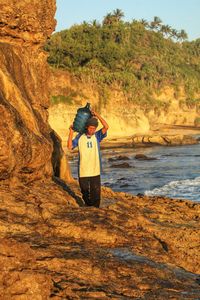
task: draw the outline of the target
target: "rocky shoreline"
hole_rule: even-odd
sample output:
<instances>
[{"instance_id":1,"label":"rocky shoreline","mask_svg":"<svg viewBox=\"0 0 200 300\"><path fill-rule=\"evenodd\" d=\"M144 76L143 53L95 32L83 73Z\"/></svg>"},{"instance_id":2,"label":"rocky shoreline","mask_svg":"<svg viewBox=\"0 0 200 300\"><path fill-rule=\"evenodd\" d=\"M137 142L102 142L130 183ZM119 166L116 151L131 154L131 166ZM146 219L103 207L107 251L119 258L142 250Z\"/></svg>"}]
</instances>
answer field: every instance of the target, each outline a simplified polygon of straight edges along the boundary
<instances>
[{"instance_id":1,"label":"rocky shoreline","mask_svg":"<svg viewBox=\"0 0 200 300\"><path fill-rule=\"evenodd\" d=\"M151 130L148 134L136 134L131 136L125 137L118 137L109 139L109 137L102 142L102 149L109 148L117 148L124 147L122 148L143 147L149 147L158 145L165 146L170 146L189 145L198 144L199 142L197 136L200 132L199 128L192 126L180 126L176 125L166 126L167 125L156 128L158 129Z\"/></svg>"},{"instance_id":2,"label":"rocky shoreline","mask_svg":"<svg viewBox=\"0 0 200 300\"><path fill-rule=\"evenodd\" d=\"M74 201L80 199L79 186L75 183L68 186L68 192L61 190L56 195L65 193L65 202L60 196L46 198L46 192L52 190L52 184L42 186L38 184L37 189L33 187L18 190L13 190L11 195L8 188L1 189L0 230L0 262L1 266L0 285L0 293L1 299L59 299L182 299L199 299L200 289L200 246L199 242L200 224L200 204L189 201L176 200L159 197L137 197L122 193L115 193L109 189L102 186L102 205L101 209L82 207L78 207ZM43 197L36 192L43 189ZM14 197L12 193L16 193L18 200Z\"/></svg>"},{"instance_id":3,"label":"rocky shoreline","mask_svg":"<svg viewBox=\"0 0 200 300\"><path fill-rule=\"evenodd\" d=\"M136 134L131 136L123 137L119 137L109 138L109 131L108 133L108 137L102 141L101 146L102 149L128 148L152 147L153 146L173 146L190 145L194 145L199 143L199 138L197 137L200 133L200 129L193 126L181 126L175 125L173 126L164 126L155 130L151 130L148 134ZM69 157L73 156L72 151L70 154L67 148L66 143L66 139L62 141L63 148L65 152Z\"/></svg>"},{"instance_id":4,"label":"rocky shoreline","mask_svg":"<svg viewBox=\"0 0 200 300\"><path fill-rule=\"evenodd\" d=\"M198 144L198 140L194 137L192 135L188 135L180 134L172 135L168 134L170 135L136 135L131 137L121 138L108 139L102 142L102 149L109 148L117 148L124 147L122 148L142 147L148 147L157 145L166 146L190 145L197 144Z\"/></svg>"}]
</instances>

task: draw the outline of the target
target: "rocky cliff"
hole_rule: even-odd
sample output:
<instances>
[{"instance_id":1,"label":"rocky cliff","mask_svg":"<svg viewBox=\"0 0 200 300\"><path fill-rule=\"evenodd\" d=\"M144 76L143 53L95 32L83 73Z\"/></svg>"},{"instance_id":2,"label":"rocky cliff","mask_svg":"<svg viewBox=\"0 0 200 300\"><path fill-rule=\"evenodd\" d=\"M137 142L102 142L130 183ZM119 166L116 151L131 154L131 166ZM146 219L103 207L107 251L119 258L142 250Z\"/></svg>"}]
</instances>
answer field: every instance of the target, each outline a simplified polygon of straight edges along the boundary
<instances>
[{"instance_id":1,"label":"rocky cliff","mask_svg":"<svg viewBox=\"0 0 200 300\"><path fill-rule=\"evenodd\" d=\"M102 188L102 209L82 207L79 190L76 183L67 184L57 177L70 178L69 169L61 172L60 165L66 163L58 135L47 125L49 101L48 86L49 70L46 63L46 54L41 50L41 46L54 28L55 1L51 0L40 1L36 0L2 0L0 4L1 13L0 28L0 107L1 114L0 123L0 263L1 267L0 280L0 300L14 300L75 299L199 299L200 290L198 273L200 272L199 260L199 231L200 227L199 214L200 205L187 201L175 201L171 199L136 197L120 193L113 193L110 189Z\"/></svg>"},{"instance_id":2,"label":"rocky cliff","mask_svg":"<svg viewBox=\"0 0 200 300\"><path fill-rule=\"evenodd\" d=\"M52 166L52 159L53 145L51 137L53 131L48 124L49 91L48 84L49 69L46 63L46 55L41 49L47 38L54 29L55 25L54 15L55 11L55 1L46 1L42 3L39 1L6 1L0 2L1 16L0 39L0 101L1 118L0 123L1 128L0 137L0 165L1 163L0 176L1 182L14 181L23 184L38 180L51 178L53 173Z\"/></svg>"},{"instance_id":3,"label":"rocky cliff","mask_svg":"<svg viewBox=\"0 0 200 300\"><path fill-rule=\"evenodd\" d=\"M184 90L180 88L178 99L175 95L176 93L172 87L166 87L158 94L154 93L155 100L160 106L154 107L153 104L147 107L136 105L127 98L119 87L115 85L110 86L110 92L102 98L101 93L97 85L91 82L84 82L66 71L52 69L50 79L51 85L50 89L53 105L50 106L49 111L49 121L52 127L58 132L65 144L69 126L73 120L77 110L80 106L85 105L87 101L91 103L94 108L101 112L108 122L110 126L109 135L110 138L123 137L146 134L153 128L161 127L164 125L175 125L194 126L195 120L198 118L199 112L196 107L188 107L184 104L186 97Z\"/></svg>"}]
</instances>

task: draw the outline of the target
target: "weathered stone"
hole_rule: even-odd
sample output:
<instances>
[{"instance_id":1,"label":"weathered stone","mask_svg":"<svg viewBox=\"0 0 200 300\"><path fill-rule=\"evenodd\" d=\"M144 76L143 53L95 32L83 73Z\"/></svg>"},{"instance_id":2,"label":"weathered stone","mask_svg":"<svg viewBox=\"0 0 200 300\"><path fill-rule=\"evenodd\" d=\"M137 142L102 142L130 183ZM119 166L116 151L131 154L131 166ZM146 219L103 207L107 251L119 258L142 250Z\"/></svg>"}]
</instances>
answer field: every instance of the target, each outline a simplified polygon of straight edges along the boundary
<instances>
[{"instance_id":1,"label":"weathered stone","mask_svg":"<svg viewBox=\"0 0 200 300\"><path fill-rule=\"evenodd\" d=\"M118 164L113 164L109 167L114 168L131 168L132 166L126 162Z\"/></svg>"},{"instance_id":2,"label":"weathered stone","mask_svg":"<svg viewBox=\"0 0 200 300\"><path fill-rule=\"evenodd\" d=\"M131 159L130 158L126 156L120 155L118 156L113 158L109 158L108 161L112 161L110 162L114 161L127 160Z\"/></svg>"},{"instance_id":3,"label":"weathered stone","mask_svg":"<svg viewBox=\"0 0 200 300\"><path fill-rule=\"evenodd\" d=\"M67 158L61 146L62 142L60 137L58 136L56 132L52 130L50 134L51 138L53 142L53 147L52 162L54 174L57 178L58 177L63 180L69 182L74 182L74 180L72 176Z\"/></svg>"},{"instance_id":4,"label":"weathered stone","mask_svg":"<svg viewBox=\"0 0 200 300\"><path fill-rule=\"evenodd\" d=\"M0 33L1 39L8 39L13 42L23 41L33 43L44 43L47 37L51 34L55 27L56 23L54 17L56 7L55 0L47 0L43 1L35 0L18 0L20 1L12 0L1 0L0 5L0 9L1 13L0 20L1 24L0 29Z\"/></svg>"},{"instance_id":5,"label":"weathered stone","mask_svg":"<svg viewBox=\"0 0 200 300\"><path fill-rule=\"evenodd\" d=\"M112 298L120 294L120 297L129 297L136 299L143 297L147 299L167 299L171 297L178 299L198 299L200 290L198 282L198 274L200 270L199 249L199 234L200 222L194 218L200 211L200 204L191 205L190 201L182 201L156 197L136 197L122 193L115 193L104 187L102 193L105 199L115 199L116 203L101 209L91 208L69 208L69 204L64 204L61 196L62 190L53 197L46 198L46 190L43 191L43 197L38 197L36 191L28 190L15 191L18 198L7 196L1 203L0 218L0 262L1 266L0 285L0 294L3 300L19 293L20 297L38 299L47 299L51 297L70 298L74 299L89 298L94 299L99 297ZM53 191L50 183L48 188L51 196ZM38 186L39 193L42 186Z\"/></svg>"},{"instance_id":6,"label":"weathered stone","mask_svg":"<svg viewBox=\"0 0 200 300\"><path fill-rule=\"evenodd\" d=\"M0 44L0 111L1 115L0 124L0 180L7 180L24 184L37 180L49 178L53 175L52 162L52 153L55 154L50 133L52 132L48 122L49 92L48 79L50 72L46 61L47 56L41 48L44 42L54 29L55 23L53 18L55 11L55 1L51 0L43 2L36 0L32 1L26 1L2 0L0 6L1 11ZM61 171L61 178L70 180L71 176L69 170ZM61 149L59 161L63 164L66 160ZM61 142L58 140L57 148L61 147Z\"/></svg>"},{"instance_id":7,"label":"weathered stone","mask_svg":"<svg viewBox=\"0 0 200 300\"><path fill-rule=\"evenodd\" d=\"M155 160L158 158L150 157L149 157L143 154L136 154L135 157L135 159L140 160Z\"/></svg>"}]
</instances>

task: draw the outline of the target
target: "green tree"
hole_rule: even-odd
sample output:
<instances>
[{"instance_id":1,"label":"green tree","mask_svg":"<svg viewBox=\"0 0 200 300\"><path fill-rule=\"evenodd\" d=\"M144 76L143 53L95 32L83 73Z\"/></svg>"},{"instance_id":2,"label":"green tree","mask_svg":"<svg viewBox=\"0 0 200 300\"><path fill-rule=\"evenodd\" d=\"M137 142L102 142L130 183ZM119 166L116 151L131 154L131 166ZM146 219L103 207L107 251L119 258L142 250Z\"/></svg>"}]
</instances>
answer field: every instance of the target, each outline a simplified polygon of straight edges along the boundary
<instances>
[{"instance_id":1,"label":"green tree","mask_svg":"<svg viewBox=\"0 0 200 300\"><path fill-rule=\"evenodd\" d=\"M101 25L96 19L92 21L91 24L93 27L100 28L101 26Z\"/></svg>"},{"instance_id":2,"label":"green tree","mask_svg":"<svg viewBox=\"0 0 200 300\"><path fill-rule=\"evenodd\" d=\"M177 30L172 28L171 31L171 36L176 39L178 39L178 31Z\"/></svg>"},{"instance_id":3,"label":"green tree","mask_svg":"<svg viewBox=\"0 0 200 300\"><path fill-rule=\"evenodd\" d=\"M113 22L113 15L110 13L109 13L104 17L103 21L103 25L111 25Z\"/></svg>"},{"instance_id":4,"label":"green tree","mask_svg":"<svg viewBox=\"0 0 200 300\"><path fill-rule=\"evenodd\" d=\"M172 30L170 26L168 25L162 25L160 30L163 34L164 33L165 36L170 36L171 34L171 30Z\"/></svg>"},{"instance_id":5,"label":"green tree","mask_svg":"<svg viewBox=\"0 0 200 300\"><path fill-rule=\"evenodd\" d=\"M112 85L118 86L127 98L142 106L148 107L150 103L159 106L153 100L153 94L161 89L165 86L171 86L178 92L180 85L186 92L187 98L193 100L193 96L200 93L200 38L192 42L186 41L187 35L184 30L178 31L172 28L168 25L164 25L159 17L154 17L153 23L153 27L145 20L134 20L130 22L122 22L123 12L117 9L113 12L106 15L101 24L96 20L88 23L86 21L79 25L75 25L68 29L52 35L44 49L49 53L48 62L52 67L65 69L69 71L76 77L86 82L97 85L101 95L105 95ZM175 39L179 40L178 44Z\"/></svg>"},{"instance_id":6,"label":"green tree","mask_svg":"<svg viewBox=\"0 0 200 300\"><path fill-rule=\"evenodd\" d=\"M187 39L188 37L188 36L185 30L182 29L181 31L177 33L177 38L181 41L183 41Z\"/></svg>"},{"instance_id":7,"label":"green tree","mask_svg":"<svg viewBox=\"0 0 200 300\"><path fill-rule=\"evenodd\" d=\"M148 27L149 25L148 21L147 20L142 18L140 21L140 23L144 25L144 27Z\"/></svg>"},{"instance_id":8,"label":"green tree","mask_svg":"<svg viewBox=\"0 0 200 300\"><path fill-rule=\"evenodd\" d=\"M118 9L117 9L112 12L114 13L109 13L104 17L103 21L103 25L108 25L115 24L120 22L124 16L124 14L122 10Z\"/></svg>"},{"instance_id":9,"label":"green tree","mask_svg":"<svg viewBox=\"0 0 200 300\"><path fill-rule=\"evenodd\" d=\"M154 19L150 24L150 28L154 30L158 30L160 28L162 21L159 17L155 16Z\"/></svg>"},{"instance_id":10,"label":"green tree","mask_svg":"<svg viewBox=\"0 0 200 300\"><path fill-rule=\"evenodd\" d=\"M117 9L113 11L113 17L114 17L116 22L122 21L121 20L124 16L124 12L122 10L118 9Z\"/></svg>"}]
</instances>

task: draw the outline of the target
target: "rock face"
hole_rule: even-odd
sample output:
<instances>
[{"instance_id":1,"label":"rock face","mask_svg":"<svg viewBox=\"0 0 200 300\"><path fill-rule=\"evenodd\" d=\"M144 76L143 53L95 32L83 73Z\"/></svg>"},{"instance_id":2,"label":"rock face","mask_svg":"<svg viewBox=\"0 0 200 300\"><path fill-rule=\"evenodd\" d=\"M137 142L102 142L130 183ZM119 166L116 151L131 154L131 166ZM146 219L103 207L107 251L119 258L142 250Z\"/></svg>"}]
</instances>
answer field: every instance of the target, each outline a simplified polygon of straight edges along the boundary
<instances>
[{"instance_id":1,"label":"rock face","mask_svg":"<svg viewBox=\"0 0 200 300\"><path fill-rule=\"evenodd\" d=\"M15 1L7 0L0 3L1 14L0 41L0 111L1 115L0 124L1 129L0 134L0 180L13 180L18 181L22 184L51 177L53 172L51 160L53 149L52 139L51 138L52 130L48 124L49 91L48 82L49 70L46 61L46 55L41 49L41 47L53 30L55 25L55 21L53 17L55 12L55 1L50 0L42 2L40 1Z\"/></svg>"},{"instance_id":2,"label":"rock face","mask_svg":"<svg viewBox=\"0 0 200 300\"><path fill-rule=\"evenodd\" d=\"M60 170L64 160L59 138L55 132L49 127L47 110L49 103L47 80L49 72L46 63L46 56L41 50L41 46L54 27L55 2L50 0L41 1L31 0L3 0L0 4L1 13L0 28L0 113L0 210L0 299L8 300L85 299L199 299L200 287L198 274L200 270L199 232L200 226L200 205L191 202L160 198L135 197L121 193L115 193L108 189L102 188L102 209L83 207L78 187L75 183L67 185L59 178L52 179L53 174L64 178L69 170Z\"/></svg>"},{"instance_id":3,"label":"rock face","mask_svg":"<svg viewBox=\"0 0 200 300\"><path fill-rule=\"evenodd\" d=\"M102 103L98 91L98 87L91 84L82 82L75 79L73 76L66 72L58 70L53 70L50 79L51 85L50 92L52 96L64 95L68 97L69 103L59 103L58 105L54 105L49 108L49 121L51 126L62 138L65 146L66 140L66 130L72 123L77 110L80 106L85 106L87 102L91 103L93 109L99 111L109 124L109 137L129 136L139 132L142 134L147 132L150 128L149 121L142 110L143 109L137 109L126 100L123 93L118 88L111 90L109 98L113 100L106 99ZM72 100L70 105L70 99L71 95L74 95L74 103Z\"/></svg>"},{"instance_id":4,"label":"rock face","mask_svg":"<svg viewBox=\"0 0 200 300\"><path fill-rule=\"evenodd\" d=\"M0 31L1 39L5 38L6 41L18 42L25 42L36 43L36 44L45 42L47 37L51 34L55 27L55 21L54 16L56 7L55 0L47 0L43 1L35 0L30 1L30 0L19 1L13 0L1 0L0 6L1 16L1 24Z\"/></svg>"},{"instance_id":5,"label":"rock face","mask_svg":"<svg viewBox=\"0 0 200 300\"><path fill-rule=\"evenodd\" d=\"M0 97L1 123L1 175L0 179L3 180L13 177L19 178L24 183L40 178L44 176L48 177L52 174L51 161L52 146L50 136L50 128L47 123L48 94L45 93L46 88L45 84L46 80L46 76L45 71L47 71L44 54L37 48L28 47L27 49L16 45L0 43L0 54L1 74L0 81L1 93Z\"/></svg>"},{"instance_id":6,"label":"rock face","mask_svg":"<svg viewBox=\"0 0 200 300\"><path fill-rule=\"evenodd\" d=\"M72 122L77 109L82 105L84 105L89 101L102 115L108 122L110 126L109 133L110 138L119 137L148 134L150 129L158 125L178 125L193 126L199 115L198 109L194 108L189 108L181 104L186 97L184 91L181 91L179 100L175 98L175 89L168 87L163 88L163 91L160 95L155 93L154 98L164 105L168 104L168 109L150 107L147 109L141 105L141 107L135 106L134 99L128 100L122 91L119 86L113 85L107 94L103 99L98 86L93 83L86 80L79 80L67 71L59 70L52 70L50 79L51 83L51 95L54 97L65 96L65 102L53 105L49 109L50 116L49 121L51 125L59 134L64 142L66 142L66 130Z\"/></svg>"}]
</instances>

